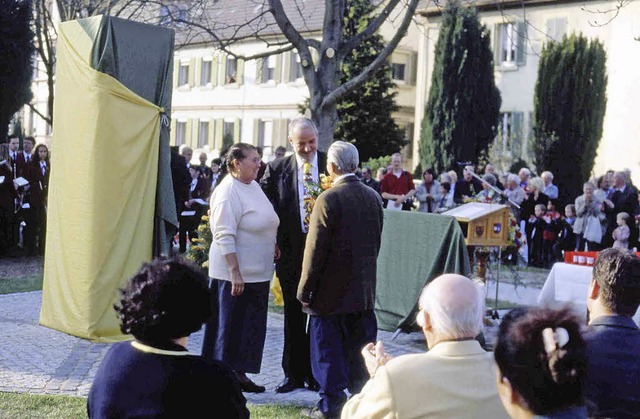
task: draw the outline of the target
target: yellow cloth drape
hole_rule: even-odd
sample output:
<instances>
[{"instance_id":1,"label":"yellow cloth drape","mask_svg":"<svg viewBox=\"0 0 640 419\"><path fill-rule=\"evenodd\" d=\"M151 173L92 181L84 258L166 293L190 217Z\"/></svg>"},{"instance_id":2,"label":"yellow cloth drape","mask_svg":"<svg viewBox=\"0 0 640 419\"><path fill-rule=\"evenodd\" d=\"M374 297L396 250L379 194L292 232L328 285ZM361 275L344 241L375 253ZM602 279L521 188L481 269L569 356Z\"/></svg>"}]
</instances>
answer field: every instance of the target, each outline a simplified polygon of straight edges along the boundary
<instances>
[{"instance_id":1,"label":"yellow cloth drape","mask_svg":"<svg viewBox=\"0 0 640 419\"><path fill-rule=\"evenodd\" d=\"M115 79L89 67L92 41L80 23L74 21L60 24L58 37L53 149L48 207L47 240L40 324L80 337L102 341L122 340L126 337L120 332L113 305L119 298L118 288L152 256L153 221L158 167L158 146L161 109L132 92Z\"/></svg>"},{"instance_id":2,"label":"yellow cloth drape","mask_svg":"<svg viewBox=\"0 0 640 419\"><path fill-rule=\"evenodd\" d=\"M279 280L279 279L274 272L274 274L270 286L270 290L274 298L274 304L277 306L284 306L283 294Z\"/></svg>"}]
</instances>

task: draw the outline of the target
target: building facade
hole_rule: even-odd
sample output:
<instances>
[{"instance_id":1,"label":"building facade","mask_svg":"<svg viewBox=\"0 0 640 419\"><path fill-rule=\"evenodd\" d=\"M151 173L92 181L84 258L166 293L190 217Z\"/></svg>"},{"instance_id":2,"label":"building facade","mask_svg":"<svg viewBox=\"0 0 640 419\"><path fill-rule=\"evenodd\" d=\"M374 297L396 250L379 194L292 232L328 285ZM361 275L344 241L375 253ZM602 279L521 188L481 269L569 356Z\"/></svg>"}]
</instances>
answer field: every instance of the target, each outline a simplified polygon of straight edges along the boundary
<instances>
[{"instance_id":1,"label":"building facade","mask_svg":"<svg viewBox=\"0 0 640 419\"><path fill-rule=\"evenodd\" d=\"M533 162L532 145L536 140L533 135L532 122L534 107L534 89L537 76L539 57L545 42L561 40L564 35L581 33L589 38L598 38L603 44L607 54L607 105L602 136L594 168L594 175L602 174L609 169L620 170L628 167L637 180L640 176L640 119L634 117L634 102L640 95L640 22L640 2L629 2L619 9L615 5L620 2L604 1L538 0L494 1L478 0L472 2L478 9L481 21L490 31L494 53L495 80L502 96L502 105L499 132L491 154L496 163L506 170L514 160L521 158L529 162ZM442 8L430 4L418 12L419 18L425 32L419 43L416 111L415 120L421 122L431 82L435 46L438 36ZM414 160L417 156L420 130L416 125L415 133ZM544 168L536 168L541 172Z\"/></svg>"}]
</instances>

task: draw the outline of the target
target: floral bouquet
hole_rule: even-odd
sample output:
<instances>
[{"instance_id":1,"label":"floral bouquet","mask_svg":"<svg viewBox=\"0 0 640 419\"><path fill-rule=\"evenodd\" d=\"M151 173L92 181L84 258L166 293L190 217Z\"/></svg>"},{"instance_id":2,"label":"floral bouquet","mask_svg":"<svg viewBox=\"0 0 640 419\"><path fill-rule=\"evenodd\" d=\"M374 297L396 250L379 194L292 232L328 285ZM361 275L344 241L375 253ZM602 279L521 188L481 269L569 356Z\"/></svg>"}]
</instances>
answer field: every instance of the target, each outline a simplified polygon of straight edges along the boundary
<instances>
[{"instance_id":1,"label":"floral bouquet","mask_svg":"<svg viewBox=\"0 0 640 419\"><path fill-rule=\"evenodd\" d=\"M320 174L319 178L319 182L304 182L304 185L308 192L309 197L305 198L304 203L305 210L309 209L308 210L309 215L312 210L316 200L320 195L323 192L331 188L332 186L333 180L329 175Z\"/></svg>"}]
</instances>

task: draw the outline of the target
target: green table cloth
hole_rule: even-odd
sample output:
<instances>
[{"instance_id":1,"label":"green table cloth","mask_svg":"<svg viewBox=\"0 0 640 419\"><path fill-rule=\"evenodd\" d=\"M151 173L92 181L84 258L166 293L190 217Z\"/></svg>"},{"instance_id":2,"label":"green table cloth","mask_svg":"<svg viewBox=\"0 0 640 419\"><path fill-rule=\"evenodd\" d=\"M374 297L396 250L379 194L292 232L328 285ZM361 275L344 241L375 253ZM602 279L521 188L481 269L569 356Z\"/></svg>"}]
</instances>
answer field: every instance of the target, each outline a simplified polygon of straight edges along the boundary
<instances>
[{"instance_id":1,"label":"green table cloth","mask_svg":"<svg viewBox=\"0 0 640 419\"><path fill-rule=\"evenodd\" d=\"M415 321L418 299L424 286L434 278L444 273L457 273L468 276L470 272L469 258L462 231L456 219L452 216L414 212L384 210L384 225L382 235L382 243L378 259L376 302L375 308L379 329L389 331L401 330L410 331Z\"/></svg>"}]
</instances>

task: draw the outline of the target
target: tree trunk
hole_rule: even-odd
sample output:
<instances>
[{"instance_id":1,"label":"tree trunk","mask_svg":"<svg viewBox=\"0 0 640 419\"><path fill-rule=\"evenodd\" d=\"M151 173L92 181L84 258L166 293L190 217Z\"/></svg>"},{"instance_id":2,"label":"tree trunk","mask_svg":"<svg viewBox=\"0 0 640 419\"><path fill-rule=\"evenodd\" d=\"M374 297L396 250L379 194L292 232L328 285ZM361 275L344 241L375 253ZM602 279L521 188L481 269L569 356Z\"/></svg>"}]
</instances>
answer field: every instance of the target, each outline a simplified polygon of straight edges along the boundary
<instances>
[{"instance_id":1,"label":"tree trunk","mask_svg":"<svg viewBox=\"0 0 640 419\"><path fill-rule=\"evenodd\" d=\"M5 117L4 115L0 115L0 139L2 143L7 143L8 141L7 134L8 136L8 127L10 120L10 119Z\"/></svg>"},{"instance_id":2,"label":"tree trunk","mask_svg":"<svg viewBox=\"0 0 640 419\"><path fill-rule=\"evenodd\" d=\"M338 120L338 116L336 106L332 105L329 110L325 108L315 113L312 110L312 118L319 130L318 148L323 151L327 151L329 147L334 140L334 134Z\"/></svg>"}]
</instances>

